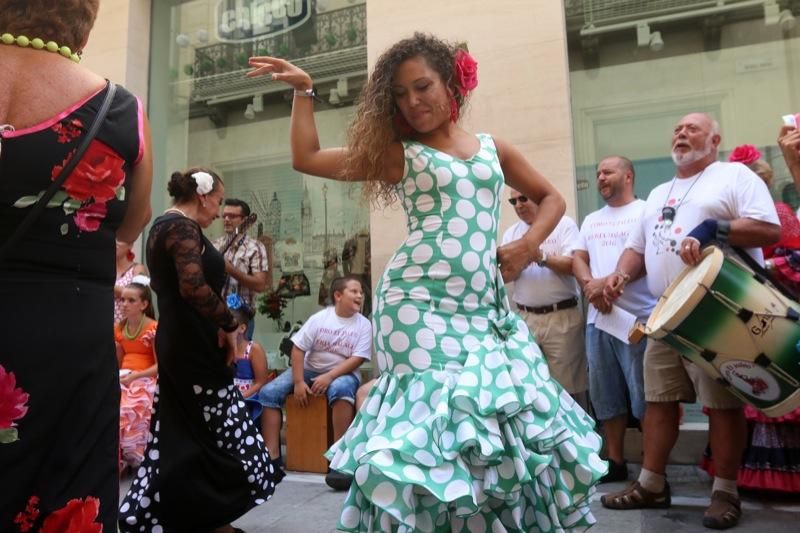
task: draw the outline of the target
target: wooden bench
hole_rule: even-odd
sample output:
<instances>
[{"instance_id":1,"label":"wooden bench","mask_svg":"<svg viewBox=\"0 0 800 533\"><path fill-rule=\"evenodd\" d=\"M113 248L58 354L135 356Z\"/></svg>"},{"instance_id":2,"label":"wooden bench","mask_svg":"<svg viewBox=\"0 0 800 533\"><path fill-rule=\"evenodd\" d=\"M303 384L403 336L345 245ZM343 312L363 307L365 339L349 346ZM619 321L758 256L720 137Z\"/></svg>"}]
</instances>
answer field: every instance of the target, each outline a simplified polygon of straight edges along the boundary
<instances>
[{"instance_id":1,"label":"wooden bench","mask_svg":"<svg viewBox=\"0 0 800 533\"><path fill-rule=\"evenodd\" d=\"M308 406L304 408L297 403L291 393L286 400L286 414L285 437L286 451L285 466L287 470L304 472L327 473L328 469L328 462L323 455L333 443L333 429L330 410L325 396L308 395Z\"/></svg>"}]
</instances>

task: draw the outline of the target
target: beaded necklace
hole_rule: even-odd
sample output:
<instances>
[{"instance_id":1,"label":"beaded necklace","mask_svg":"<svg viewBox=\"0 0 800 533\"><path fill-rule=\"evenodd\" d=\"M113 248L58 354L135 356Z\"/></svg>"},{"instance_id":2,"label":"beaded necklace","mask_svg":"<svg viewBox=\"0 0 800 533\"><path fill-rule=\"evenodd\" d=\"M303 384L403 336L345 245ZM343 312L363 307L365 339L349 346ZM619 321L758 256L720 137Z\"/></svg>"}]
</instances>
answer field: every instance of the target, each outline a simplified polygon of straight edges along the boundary
<instances>
[{"instance_id":1,"label":"beaded necklace","mask_svg":"<svg viewBox=\"0 0 800 533\"><path fill-rule=\"evenodd\" d=\"M139 323L139 325L134 334L130 334L128 327L128 323L127 319L123 328L123 334L127 339L132 341L136 339L142 331L145 320L145 317L142 317Z\"/></svg>"},{"instance_id":2,"label":"beaded necklace","mask_svg":"<svg viewBox=\"0 0 800 533\"><path fill-rule=\"evenodd\" d=\"M163 212L166 213L172 212L177 213L187 218L189 218L187 214L183 211L180 209L176 207L170 207Z\"/></svg>"},{"instance_id":3,"label":"beaded necklace","mask_svg":"<svg viewBox=\"0 0 800 533\"><path fill-rule=\"evenodd\" d=\"M81 61L80 52L75 53L67 46L59 46L55 41L45 41L39 38L30 39L23 35L15 36L9 33L3 33L0 37L0 43L8 45L16 45L25 48L30 47L37 50L45 50L59 54L77 63Z\"/></svg>"}]
</instances>

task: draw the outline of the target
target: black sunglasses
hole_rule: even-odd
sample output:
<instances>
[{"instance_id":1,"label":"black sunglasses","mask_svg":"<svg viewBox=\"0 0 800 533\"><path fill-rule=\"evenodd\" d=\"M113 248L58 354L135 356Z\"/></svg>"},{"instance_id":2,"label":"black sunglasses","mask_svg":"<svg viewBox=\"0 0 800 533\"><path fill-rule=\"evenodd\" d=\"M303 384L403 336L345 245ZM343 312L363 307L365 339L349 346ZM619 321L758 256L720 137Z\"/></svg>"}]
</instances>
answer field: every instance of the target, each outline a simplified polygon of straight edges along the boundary
<instances>
[{"instance_id":1,"label":"black sunglasses","mask_svg":"<svg viewBox=\"0 0 800 533\"><path fill-rule=\"evenodd\" d=\"M521 196L514 198L509 198L509 202L512 206L516 206L517 202L524 203L528 201L528 197L522 195Z\"/></svg>"}]
</instances>

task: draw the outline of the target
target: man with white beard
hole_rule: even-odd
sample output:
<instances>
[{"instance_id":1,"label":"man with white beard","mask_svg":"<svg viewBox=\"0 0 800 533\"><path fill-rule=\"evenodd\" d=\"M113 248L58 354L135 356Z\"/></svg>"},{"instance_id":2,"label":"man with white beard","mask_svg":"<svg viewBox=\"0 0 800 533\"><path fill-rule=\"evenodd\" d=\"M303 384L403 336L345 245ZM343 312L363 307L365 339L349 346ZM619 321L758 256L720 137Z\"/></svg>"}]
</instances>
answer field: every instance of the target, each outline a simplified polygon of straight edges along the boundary
<instances>
[{"instance_id":1,"label":"man with white beard","mask_svg":"<svg viewBox=\"0 0 800 533\"><path fill-rule=\"evenodd\" d=\"M653 295L660 296L687 265L695 265L701 260L701 249L713 240L743 248L756 260L764 264L760 248L777 242L780 237L780 226L773 202L763 181L743 164L717 162L720 139L719 127L712 117L702 113L692 113L679 120L672 134L672 158L677 169L673 179L653 189L646 202L641 224L630 235L615 271L608 279L603 293L611 302L620 296L626 283L647 273L648 288ZM682 358L676 350L660 342L648 339L644 357L644 383L647 406L643 426L643 467L638 480L622 491L602 496L601 501L606 508L621 509L664 508L671 506L670 489L665 477L666 462L679 433L679 402L693 402L698 398L709 411L709 437L716 474L712 489L711 504L704 514L703 523L708 528L723 529L735 526L742 514L737 488L737 473L746 439L746 426L741 402L701 369Z\"/></svg>"}]
</instances>

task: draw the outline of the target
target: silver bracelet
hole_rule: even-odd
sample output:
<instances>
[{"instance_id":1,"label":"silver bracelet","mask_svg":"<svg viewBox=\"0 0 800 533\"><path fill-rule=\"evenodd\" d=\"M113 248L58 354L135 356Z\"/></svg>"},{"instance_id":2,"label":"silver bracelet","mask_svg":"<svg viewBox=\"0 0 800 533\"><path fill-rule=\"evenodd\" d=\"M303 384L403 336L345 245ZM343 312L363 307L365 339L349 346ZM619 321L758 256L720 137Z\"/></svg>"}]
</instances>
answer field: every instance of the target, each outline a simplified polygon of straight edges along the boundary
<instances>
[{"instance_id":1,"label":"silver bracelet","mask_svg":"<svg viewBox=\"0 0 800 533\"><path fill-rule=\"evenodd\" d=\"M310 88L311 89L302 90L298 89L294 89L294 96L299 96L308 97L313 99L318 100L316 89Z\"/></svg>"}]
</instances>

